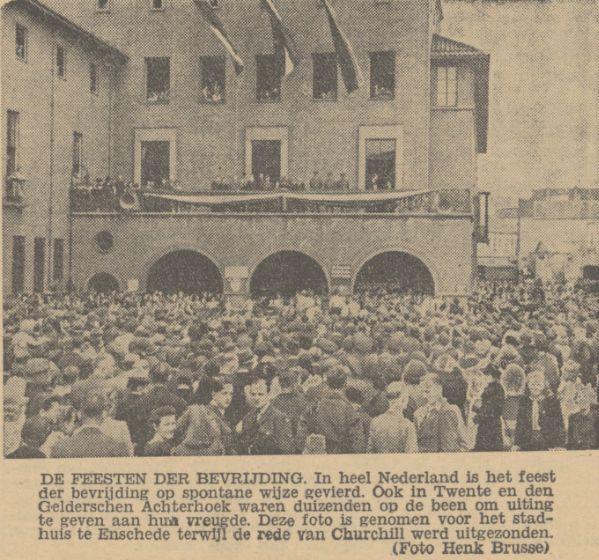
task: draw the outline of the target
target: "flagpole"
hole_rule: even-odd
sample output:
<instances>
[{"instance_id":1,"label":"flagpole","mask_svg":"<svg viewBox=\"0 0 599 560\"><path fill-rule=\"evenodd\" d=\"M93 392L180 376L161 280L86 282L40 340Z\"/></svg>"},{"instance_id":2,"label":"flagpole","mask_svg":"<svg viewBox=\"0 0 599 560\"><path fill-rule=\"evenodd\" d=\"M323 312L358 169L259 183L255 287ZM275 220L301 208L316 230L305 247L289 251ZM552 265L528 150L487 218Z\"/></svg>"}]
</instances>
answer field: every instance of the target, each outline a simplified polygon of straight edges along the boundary
<instances>
[{"instance_id":1,"label":"flagpole","mask_svg":"<svg viewBox=\"0 0 599 560\"><path fill-rule=\"evenodd\" d=\"M239 74L236 73L235 82L235 97L234 101L235 107L234 123L235 145L235 158L239 161L241 155L241 173L240 178L245 175L245 159L244 154L241 154L241 141L239 137L240 135L239 112L239 102L241 82L243 73Z\"/></svg>"}]
</instances>

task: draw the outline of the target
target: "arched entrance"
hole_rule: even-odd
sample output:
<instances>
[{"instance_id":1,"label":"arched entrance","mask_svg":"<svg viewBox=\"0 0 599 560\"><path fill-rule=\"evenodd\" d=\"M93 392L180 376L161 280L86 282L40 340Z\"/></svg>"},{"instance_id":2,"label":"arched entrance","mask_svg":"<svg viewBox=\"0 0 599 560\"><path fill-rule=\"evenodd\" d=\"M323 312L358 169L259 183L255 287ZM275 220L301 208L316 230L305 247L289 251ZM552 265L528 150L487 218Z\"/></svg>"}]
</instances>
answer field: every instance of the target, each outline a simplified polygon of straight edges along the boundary
<instances>
[{"instance_id":1,"label":"arched entrance","mask_svg":"<svg viewBox=\"0 0 599 560\"><path fill-rule=\"evenodd\" d=\"M397 293L434 294L435 290L434 280L430 270L421 260L410 254L398 251L389 251L377 255L368 260L357 273L354 284L354 290L359 291L367 289L385 288Z\"/></svg>"},{"instance_id":2,"label":"arched entrance","mask_svg":"<svg viewBox=\"0 0 599 560\"><path fill-rule=\"evenodd\" d=\"M92 292L103 293L110 293L118 291L120 287L117 279L112 275L108 273L101 272L94 275L88 282L88 290Z\"/></svg>"},{"instance_id":3,"label":"arched entrance","mask_svg":"<svg viewBox=\"0 0 599 560\"><path fill-rule=\"evenodd\" d=\"M316 293L323 294L328 293L328 283L326 275L320 264L314 259L302 253L294 251L282 251L269 256L256 267L250 279L250 293L251 297L270 296L278 294L289 296L304 290L310 290Z\"/></svg>"},{"instance_id":4,"label":"arched entrance","mask_svg":"<svg viewBox=\"0 0 599 560\"><path fill-rule=\"evenodd\" d=\"M212 293L223 293L223 281L218 268L209 258L195 251L189 250L179 250L167 254L160 258L150 269L147 281L147 292L163 292L167 293L182 292L189 294Z\"/></svg>"}]
</instances>

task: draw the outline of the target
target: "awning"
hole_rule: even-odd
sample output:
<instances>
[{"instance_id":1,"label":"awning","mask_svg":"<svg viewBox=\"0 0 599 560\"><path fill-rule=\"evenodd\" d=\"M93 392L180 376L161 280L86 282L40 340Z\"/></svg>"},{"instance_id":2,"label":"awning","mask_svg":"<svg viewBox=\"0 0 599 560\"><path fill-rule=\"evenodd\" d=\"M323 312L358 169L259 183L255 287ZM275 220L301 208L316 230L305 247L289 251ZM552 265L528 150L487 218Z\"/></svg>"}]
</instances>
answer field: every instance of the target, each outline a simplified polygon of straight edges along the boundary
<instances>
[{"instance_id":1,"label":"awning","mask_svg":"<svg viewBox=\"0 0 599 560\"><path fill-rule=\"evenodd\" d=\"M380 192L326 193L293 193L285 192L244 194L240 193L222 194L188 193L184 194L158 193L144 193L144 196L179 203L206 206L213 206L231 204L240 204L252 202L268 202L276 200L285 201L312 202L339 204L365 204L390 201L397 201L432 192L432 191L386 191Z\"/></svg>"}]
</instances>

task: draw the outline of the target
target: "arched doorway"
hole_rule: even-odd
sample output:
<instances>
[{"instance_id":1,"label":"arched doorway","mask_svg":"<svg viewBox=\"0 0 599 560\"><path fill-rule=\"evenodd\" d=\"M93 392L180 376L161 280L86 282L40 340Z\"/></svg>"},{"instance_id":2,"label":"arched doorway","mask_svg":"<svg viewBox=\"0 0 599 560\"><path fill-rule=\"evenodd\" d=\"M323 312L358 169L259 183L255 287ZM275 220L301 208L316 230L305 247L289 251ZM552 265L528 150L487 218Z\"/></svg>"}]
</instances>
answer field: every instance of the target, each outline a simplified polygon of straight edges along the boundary
<instances>
[{"instance_id":1,"label":"arched doorway","mask_svg":"<svg viewBox=\"0 0 599 560\"><path fill-rule=\"evenodd\" d=\"M118 280L112 275L108 273L101 272L94 275L88 282L88 290L92 292L103 293L110 293L118 291L120 288Z\"/></svg>"},{"instance_id":2,"label":"arched doorway","mask_svg":"<svg viewBox=\"0 0 599 560\"><path fill-rule=\"evenodd\" d=\"M280 294L286 296L293 295L304 290L310 290L316 293L323 294L328 293L328 283L326 275L320 264L312 258L302 253L294 251L282 251L269 256L260 263L255 269L250 280L250 293L251 297L269 296Z\"/></svg>"},{"instance_id":3,"label":"arched doorway","mask_svg":"<svg viewBox=\"0 0 599 560\"><path fill-rule=\"evenodd\" d=\"M354 284L354 291L361 291L367 289L385 288L397 293L408 293L433 295L435 291L434 279L428 267L418 258L410 254L397 251L390 251L376 255L365 263L358 272Z\"/></svg>"},{"instance_id":4,"label":"arched doorway","mask_svg":"<svg viewBox=\"0 0 599 560\"><path fill-rule=\"evenodd\" d=\"M223 290L223 281L218 268L209 258L197 252L190 250L179 250L167 254L160 258L150 269L147 281L147 292L163 292L168 293L183 292L189 294L196 294L205 293L220 294Z\"/></svg>"}]
</instances>

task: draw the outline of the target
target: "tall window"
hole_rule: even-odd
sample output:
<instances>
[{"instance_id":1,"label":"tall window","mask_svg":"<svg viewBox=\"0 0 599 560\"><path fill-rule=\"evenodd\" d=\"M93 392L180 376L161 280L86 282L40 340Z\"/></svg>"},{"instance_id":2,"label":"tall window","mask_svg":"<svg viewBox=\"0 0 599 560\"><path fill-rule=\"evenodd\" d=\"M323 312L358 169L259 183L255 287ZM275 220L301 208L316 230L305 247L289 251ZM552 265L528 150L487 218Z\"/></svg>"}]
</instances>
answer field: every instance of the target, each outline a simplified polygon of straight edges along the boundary
<instances>
[{"instance_id":1,"label":"tall window","mask_svg":"<svg viewBox=\"0 0 599 560\"><path fill-rule=\"evenodd\" d=\"M396 141L392 139L367 139L366 144L366 190L391 190L395 189L396 152Z\"/></svg>"},{"instance_id":2,"label":"tall window","mask_svg":"<svg viewBox=\"0 0 599 560\"><path fill-rule=\"evenodd\" d=\"M34 255L33 286L34 292L39 293L44 291L45 260L45 238L40 238L36 237L34 240Z\"/></svg>"},{"instance_id":3,"label":"tall window","mask_svg":"<svg viewBox=\"0 0 599 560\"><path fill-rule=\"evenodd\" d=\"M15 47L15 51L16 57L24 61L28 60L27 59L28 44L27 29L17 23L16 28Z\"/></svg>"},{"instance_id":4,"label":"tall window","mask_svg":"<svg viewBox=\"0 0 599 560\"><path fill-rule=\"evenodd\" d=\"M171 175L170 164L170 141L141 141L141 186L153 188L161 186L163 182L169 180Z\"/></svg>"},{"instance_id":5,"label":"tall window","mask_svg":"<svg viewBox=\"0 0 599 560\"><path fill-rule=\"evenodd\" d=\"M170 96L170 59L166 57L160 57L156 58L146 58L146 95L148 103L168 103Z\"/></svg>"},{"instance_id":6,"label":"tall window","mask_svg":"<svg viewBox=\"0 0 599 560\"><path fill-rule=\"evenodd\" d=\"M78 132L74 132L73 137L73 143L72 166L72 173L74 176L78 176L82 173L83 161L83 135Z\"/></svg>"},{"instance_id":7,"label":"tall window","mask_svg":"<svg viewBox=\"0 0 599 560\"><path fill-rule=\"evenodd\" d=\"M6 141L6 177L8 177L13 173L14 173L17 167L17 153L18 135L19 113L14 111L9 110L7 113L7 125L6 130L7 134Z\"/></svg>"},{"instance_id":8,"label":"tall window","mask_svg":"<svg viewBox=\"0 0 599 560\"><path fill-rule=\"evenodd\" d=\"M100 11L109 11L110 9L110 0L97 0L97 10Z\"/></svg>"},{"instance_id":9,"label":"tall window","mask_svg":"<svg viewBox=\"0 0 599 560\"><path fill-rule=\"evenodd\" d=\"M98 76L97 65L91 62L90 67L90 92L94 94L98 93Z\"/></svg>"},{"instance_id":10,"label":"tall window","mask_svg":"<svg viewBox=\"0 0 599 560\"><path fill-rule=\"evenodd\" d=\"M333 100L337 100L337 79L338 75L337 68L337 59L335 53L320 53L318 54L313 54L313 95L314 99Z\"/></svg>"},{"instance_id":11,"label":"tall window","mask_svg":"<svg viewBox=\"0 0 599 560\"><path fill-rule=\"evenodd\" d=\"M17 294L22 293L24 289L25 267L25 236L14 236L13 239L12 264L12 290L13 294Z\"/></svg>"},{"instance_id":12,"label":"tall window","mask_svg":"<svg viewBox=\"0 0 599 560\"><path fill-rule=\"evenodd\" d=\"M164 8L164 0L151 0L151 5L153 10L163 10Z\"/></svg>"},{"instance_id":13,"label":"tall window","mask_svg":"<svg viewBox=\"0 0 599 560\"><path fill-rule=\"evenodd\" d=\"M281 66L277 62L275 54L270 54L266 55L257 55L257 101L279 101L281 97Z\"/></svg>"},{"instance_id":14,"label":"tall window","mask_svg":"<svg viewBox=\"0 0 599 560\"><path fill-rule=\"evenodd\" d=\"M458 101L457 67L453 66L441 66L436 69L437 74L436 95L436 102L437 106L456 106Z\"/></svg>"},{"instance_id":15,"label":"tall window","mask_svg":"<svg viewBox=\"0 0 599 560\"><path fill-rule=\"evenodd\" d=\"M64 239L54 239L53 262L53 280L56 282L62 282L64 274L63 272L64 268Z\"/></svg>"},{"instance_id":16,"label":"tall window","mask_svg":"<svg viewBox=\"0 0 599 560\"><path fill-rule=\"evenodd\" d=\"M377 52L370 54L370 95L372 99L390 99L394 98L395 92L395 52Z\"/></svg>"},{"instance_id":17,"label":"tall window","mask_svg":"<svg viewBox=\"0 0 599 560\"><path fill-rule=\"evenodd\" d=\"M225 101L226 73L226 63L225 58L209 56L201 58L201 100L205 102L214 103L221 103Z\"/></svg>"},{"instance_id":18,"label":"tall window","mask_svg":"<svg viewBox=\"0 0 599 560\"><path fill-rule=\"evenodd\" d=\"M56 70L58 77L62 78L66 78L66 55L64 47L59 44L56 48Z\"/></svg>"}]
</instances>

